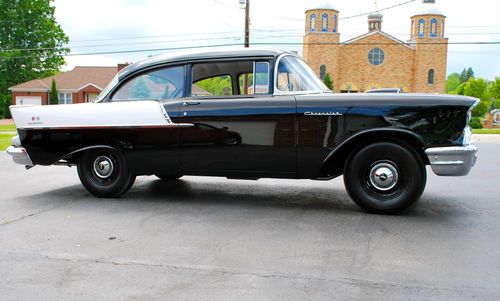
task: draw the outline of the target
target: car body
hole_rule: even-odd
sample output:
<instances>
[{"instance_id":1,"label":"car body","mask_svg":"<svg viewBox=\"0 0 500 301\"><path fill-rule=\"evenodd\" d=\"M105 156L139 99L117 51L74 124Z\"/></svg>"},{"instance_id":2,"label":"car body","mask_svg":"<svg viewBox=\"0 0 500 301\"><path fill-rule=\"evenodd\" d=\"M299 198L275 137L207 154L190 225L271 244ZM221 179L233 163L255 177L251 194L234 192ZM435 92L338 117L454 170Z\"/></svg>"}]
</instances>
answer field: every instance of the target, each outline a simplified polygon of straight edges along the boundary
<instances>
[{"instance_id":1,"label":"car body","mask_svg":"<svg viewBox=\"0 0 500 301\"><path fill-rule=\"evenodd\" d=\"M446 176L465 176L475 163L477 148L471 144L470 114L478 99L460 96L420 94L334 94L325 87L303 60L293 53L277 50L241 49L163 55L133 64L122 70L101 94L95 103L51 106L10 106L18 133L8 151L16 162L31 167L35 165L77 165L81 181L90 192L99 197L117 197L129 189L137 175L156 175L165 180L176 179L184 175L217 176L242 179L275 178L328 180L343 175L348 193L357 204L371 212L394 213L405 209L419 198L425 186L426 176L425 165L430 165L436 174Z\"/></svg>"}]
</instances>

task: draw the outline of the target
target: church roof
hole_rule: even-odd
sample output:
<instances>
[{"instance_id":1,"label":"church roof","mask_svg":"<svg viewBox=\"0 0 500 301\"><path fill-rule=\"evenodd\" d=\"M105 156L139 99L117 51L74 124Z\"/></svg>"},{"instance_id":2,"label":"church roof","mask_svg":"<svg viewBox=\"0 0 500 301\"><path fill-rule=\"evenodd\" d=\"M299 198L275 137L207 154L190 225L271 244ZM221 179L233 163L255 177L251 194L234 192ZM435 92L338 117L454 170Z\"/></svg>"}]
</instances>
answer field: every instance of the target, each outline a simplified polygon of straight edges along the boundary
<instances>
[{"instance_id":1,"label":"church roof","mask_svg":"<svg viewBox=\"0 0 500 301\"><path fill-rule=\"evenodd\" d=\"M397 44L403 45L404 46L412 50L415 50L415 48L409 44L386 33L381 31L373 31L362 35L346 41L341 43L341 47L342 46L350 44L353 44L363 39L376 34L379 34L393 41Z\"/></svg>"}]
</instances>

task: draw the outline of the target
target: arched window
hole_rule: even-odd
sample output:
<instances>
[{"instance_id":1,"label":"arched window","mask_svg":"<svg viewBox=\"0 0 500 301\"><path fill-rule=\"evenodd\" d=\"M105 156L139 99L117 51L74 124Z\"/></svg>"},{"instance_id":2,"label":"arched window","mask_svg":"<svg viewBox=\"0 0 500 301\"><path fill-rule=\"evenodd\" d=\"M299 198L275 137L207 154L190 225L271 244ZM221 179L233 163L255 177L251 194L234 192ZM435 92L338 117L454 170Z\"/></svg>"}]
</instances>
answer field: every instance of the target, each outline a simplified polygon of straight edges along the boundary
<instances>
[{"instance_id":1,"label":"arched window","mask_svg":"<svg viewBox=\"0 0 500 301\"><path fill-rule=\"evenodd\" d=\"M424 19L420 19L419 21L418 30L418 36L420 37L424 37L425 33L425 21Z\"/></svg>"},{"instance_id":2,"label":"arched window","mask_svg":"<svg viewBox=\"0 0 500 301\"><path fill-rule=\"evenodd\" d=\"M442 37L444 37L445 26L445 22L443 19L442 23L441 36Z\"/></svg>"},{"instance_id":3,"label":"arched window","mask_svg":"<svg viewBox=\"0 0 500 301\"><path fill-rule=\"evenodd\" d=\"M428 84L430 85L434 84L434 69L430 69L428 72Z\"/></svg>"},{"instance_id":4,"label":"arched window","mask_svg":"<svg viewBox=\"0 0 500 301\"><path fill-rule=\"evenodd\" d=\"M333 32L336 33L337 31L337 27L338 23L337 19L337 15L334 15L333 18Z\"/></svg>"},{"instance_id":5,"label":"arched window","mask_svg":"<svg viewBox=\"0 0 500 301\"><path fill-rule=\"evenodd\" d=\"M321 31L324 32L328 32L328 22L329 22L328 18L328 14L324 13L322 16L322 26Z\"/></svg>"},{"instance_id":6,"label":"arched window","mask_svg":"<svg viewBox=\"0 0 500 301\"><path fill-rule=\"evenodd\" d=\"M312 14L311 16L310 23L310 30L311 32L315 32L316 30L316 14Z\"/></svg>"},{"instance_id":7,"label":"arched window","mask_svg":"<svg viewBox=\"0 0 500 301\"><path fill-rule=\"evenodd\" d=\"M438 23L437 19L433 18L431 21L430 34L431 37L437 37L437 27Z\"/></svg>"},{"instance_id":8,"label":"arched window","mask_svg":"<svg viewBox=\"0 0 500 301\"><path fill-rule=\"evenodd\" d=\"M321 65L320 68L320 79L323 80L324 80L324 79L326 75L326 67L325 65Z\"/></svg>"}]
</instances>

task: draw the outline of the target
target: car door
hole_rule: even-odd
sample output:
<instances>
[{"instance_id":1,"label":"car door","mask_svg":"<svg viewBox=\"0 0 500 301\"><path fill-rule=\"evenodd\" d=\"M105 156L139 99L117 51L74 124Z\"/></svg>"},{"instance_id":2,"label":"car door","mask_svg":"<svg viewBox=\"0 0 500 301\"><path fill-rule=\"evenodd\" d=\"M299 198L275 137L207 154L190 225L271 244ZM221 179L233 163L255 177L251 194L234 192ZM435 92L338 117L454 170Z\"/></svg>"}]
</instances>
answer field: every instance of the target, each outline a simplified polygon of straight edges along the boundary
<instances>
[{"instance_id":1,"label":"car door","mask_svg":"<svg viewBox=\"0 0 500 301\"><path fill-rule=\"evenodd\" d=\"M191 69L191 96L181 105L179 117L182 125L180 129L180 148L181 166L186 174L209 174L230 176L240 174L258 177L268 176L295 177L296 170L295 131L296 105L294 96L271 96L271 65L269 61L252 60L240 61L230 62L209 62L193 64ZM248 85L244 84L245 75L251 81Z\"/></svg>"}]
</instances>

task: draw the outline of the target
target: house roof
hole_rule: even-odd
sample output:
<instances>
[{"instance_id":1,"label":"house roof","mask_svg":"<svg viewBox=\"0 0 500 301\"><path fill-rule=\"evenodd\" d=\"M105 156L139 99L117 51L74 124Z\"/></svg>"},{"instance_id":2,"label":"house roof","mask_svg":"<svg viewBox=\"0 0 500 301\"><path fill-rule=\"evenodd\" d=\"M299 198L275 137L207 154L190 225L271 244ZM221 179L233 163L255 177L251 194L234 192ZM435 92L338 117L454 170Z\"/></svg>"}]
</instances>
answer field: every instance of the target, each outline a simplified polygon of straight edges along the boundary
<instances>
[{"instance_id":1,"label":"house roof","mask_svg":"<svg viewBox=\"0 0 500 301\"><path fill-rule=\"evenodd\" d=\"M54 76L29 81L9 88L12 91L49 91L52 83L52 79L55 79L58 90L67 90L78 91L90 85L94 86L100 90L104 89L117 73L117 67L100 67L96 66L92 67L82 66L78 66L69 71L60 73Z\"/></svg>"}]
</instances>

